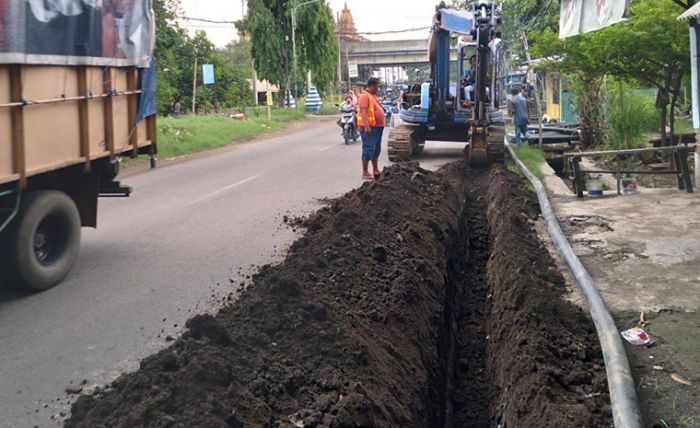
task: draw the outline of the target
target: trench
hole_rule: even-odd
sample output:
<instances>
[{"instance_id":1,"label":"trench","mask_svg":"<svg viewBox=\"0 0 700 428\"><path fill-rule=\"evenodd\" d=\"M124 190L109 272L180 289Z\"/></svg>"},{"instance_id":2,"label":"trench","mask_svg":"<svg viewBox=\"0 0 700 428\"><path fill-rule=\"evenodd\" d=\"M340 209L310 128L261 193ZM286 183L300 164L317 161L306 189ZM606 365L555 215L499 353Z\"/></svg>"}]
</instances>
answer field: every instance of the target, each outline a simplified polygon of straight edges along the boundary
<instances>
[{"instance_id":1,"label":"trench","mask_svg":"<svg viewBox=\"0 0 700 428\"><path fill-rule=\"evenodd\" d=\"M209 426L348 426L371 427L420 426L441 428L462 427L535 427L610 426L603 360L592 323L580 309L563 300L564 281L531 227L539 212L535 201L518 177L501 167L476 172L457 163L434 174L410 164L389 167L377 183L366 185L338 199L306 221L307 234L293 245L284 263L263 268L237 303L212 316L199 315L187 322L188 331L169 348L143 361L138 372L123 376L104 394L79 399L66 426L127 426L123 421L144 426L168 426L173 420L184 426L201 426L204 416Z\"/></svg>"},{"instance_id":2,"label":"trench","mask_svg":"<svg viewBox=\"0 0 700 428\"><path fill-rule=\"evenodd\" d=\"M487 263L490 255L490 243L485 204L482 197L472 191L465 194L457 229L448 245L448 254L446 291L440 335L439 353L443 365L439 382L442 393L440 397L444 406L436 413L440 416L435 426L448 427L486 427L490 425L491 383L486 364L487 360L486 346L488 307L488 286L486 280Z\"/></svg>"}]
</instances>

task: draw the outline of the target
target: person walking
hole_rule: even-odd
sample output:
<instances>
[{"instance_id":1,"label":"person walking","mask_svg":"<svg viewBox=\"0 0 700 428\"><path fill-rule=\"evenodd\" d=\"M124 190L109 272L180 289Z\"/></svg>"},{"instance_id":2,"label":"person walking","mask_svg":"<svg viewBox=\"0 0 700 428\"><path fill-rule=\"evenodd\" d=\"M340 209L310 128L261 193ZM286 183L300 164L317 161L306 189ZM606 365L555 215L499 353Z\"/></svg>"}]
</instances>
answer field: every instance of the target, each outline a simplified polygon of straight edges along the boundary
<instances>
[{"instance_id":1,"label":"person walking","mask_svg":"<svg viewBox=\"0 0 700 428\"><path fill-rule=\"evenodd\" d=\"M362 92L358 98L359 115L357 121L362 141L362 178L366 180L370 180L378 178L380 171L378 163L378 159L381 152L381 145L382 137L386 121L386 114L379 100L376 96L379 90L379 80L376 78L370 78L367 83L365 91ZM369 174L369 165L371 161L373 174Z\"/></svg>"},{"instance_id":2,"label":"person walking","mask_svg":"<svg viewBox=\"0 0 700 428\"><path fill-rule=\"evenodd\" d=\"M508 107L509 113L513 119L513 123L515 128L515 141L517 146L521 146L523 136L526 140L529 138L528 133L529 116L527 99L522 96L518 88L514 88L511 92L512 96L509 102Z\"/></svg>"}]
</instances>

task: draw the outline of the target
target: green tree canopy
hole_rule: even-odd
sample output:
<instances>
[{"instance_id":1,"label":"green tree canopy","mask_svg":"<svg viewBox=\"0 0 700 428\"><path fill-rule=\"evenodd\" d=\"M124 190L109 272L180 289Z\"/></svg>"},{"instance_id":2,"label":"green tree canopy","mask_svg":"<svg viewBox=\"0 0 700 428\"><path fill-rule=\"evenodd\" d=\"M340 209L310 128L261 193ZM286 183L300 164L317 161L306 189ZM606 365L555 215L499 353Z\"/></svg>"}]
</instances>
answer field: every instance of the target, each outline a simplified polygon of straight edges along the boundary
<instances>
[{"instance_id":1,"label":"green tree canopy","mask_svg":"<svg viewBox=\"0 0 700 428\"><path fill-rule=\"evenodd\" d=\"M252 76L252 60L250 56L250 44L246 42L233 42L223 49L216 48L202 31L198 32L191 38L184 29L179 27L176 20L180 5L179 0L154 0L153 5L156 18L156 36L155 56L157 60L157 108L159 113L166 114L170 111L171 105L175 100L180 100L183 110L188 110L191 105L195 58L197 58L197 105L207 110L217 106L222 108L246 106L253 99L248 79ZM202 64L214 64L216 86L205 87L202 83Z\"/></svg>"},{"instance_id":2,"label":"green tree canopy","mask_svg":"<svg viewBox=\"0 0 700 428\"><path fill-rule=\"evenodd\" d=\"M559 40L557 33L549 30L533 35L533 55L546 58L558 57L557 61L548 65L569 73L584 73L591 77L608 75L627 80L636 80L646 86L664 87L665 74L669 68L684 71L689 70L689 41L687 24L679 22L675 18L685 10L669 1L647 0L638 0L631 3L631 16L629 20L595 32Z\"/></svg>"},{"instance_id":3,"label":"green tree canopy","mask_svg":"<svg viewBox=\"0 0 700 428\"><path fill-rule=\"evenodd\" d=\"M290 85L292 61L292 38L291 18L292 8L300 2L288 0L250 0L248 4L248 17L239 24L239 28L250 35L252 56L259 76L279 86L283 94ZM302 75L311 69L314 82L320 91L326 90L333 81L338 51L337 43L334 34L334 24L331 11L327 4L323 1L301 7L297 11L296 43L297 49L297 73Z\"/></svg>"}]
</instances>

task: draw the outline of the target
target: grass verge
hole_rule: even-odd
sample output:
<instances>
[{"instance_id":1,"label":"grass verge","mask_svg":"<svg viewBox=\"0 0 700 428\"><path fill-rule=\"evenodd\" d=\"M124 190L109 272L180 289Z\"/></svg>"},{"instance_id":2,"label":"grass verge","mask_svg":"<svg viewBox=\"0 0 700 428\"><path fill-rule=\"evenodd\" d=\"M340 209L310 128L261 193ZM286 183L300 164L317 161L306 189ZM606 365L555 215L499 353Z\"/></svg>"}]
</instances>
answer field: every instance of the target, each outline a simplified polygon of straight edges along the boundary
<instances>
[{"instance_id":1,"label":"grass verge","mask_svg":"<svg viewBox=\"0 0 700 428\"><path fill-rule=\"evenodd\" d=\"M528 170L541 180L544 180L544 175L541 170L541 165L546 162L542 151L535 147L531 147L526 144L519 147L515 145L512 146L518 159L528 168ZM513 163L509 165L509 169L519 173L517 166Z\"/></svg>"},{"instance_id":2,"label":"grass verge","mask_svg":"<svg viewBox=\"0 0 700 428\"><path fill-rule=\"evenodd\" d=\"M163 159L213 149L263 134L279 130L291 123L306 120L306 116L303 111L274 109L272 113L272 119L268 121L266 112L250 113L246 121L238 121L222 116L187 116L179 118L158 118L158 156Z\"/></svg>"}]
</instances>

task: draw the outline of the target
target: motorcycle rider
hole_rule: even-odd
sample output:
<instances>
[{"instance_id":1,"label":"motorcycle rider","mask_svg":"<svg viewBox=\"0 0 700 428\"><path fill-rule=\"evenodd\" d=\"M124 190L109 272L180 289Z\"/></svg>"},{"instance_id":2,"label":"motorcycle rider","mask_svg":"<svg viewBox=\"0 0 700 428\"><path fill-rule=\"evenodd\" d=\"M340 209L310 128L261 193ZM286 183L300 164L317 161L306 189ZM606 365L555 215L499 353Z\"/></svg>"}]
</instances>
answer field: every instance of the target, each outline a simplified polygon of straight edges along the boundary
<instances>
[{"instance_id":1,"label":"motorcycle rider","mask_svg":"<svg viewBox=\"0 0 700 428\"><path fill-rule=\"evenodd\" d=\"M353 98L350 94L346 98L344 103L340 105L340 110L341 116L337 122L342 130L345 122L346 124L351 115L352 119L353 137L357 134L356 115L356 106ZM340 135L343 135L342 131Z\"/></svg>"}]
</instances>

